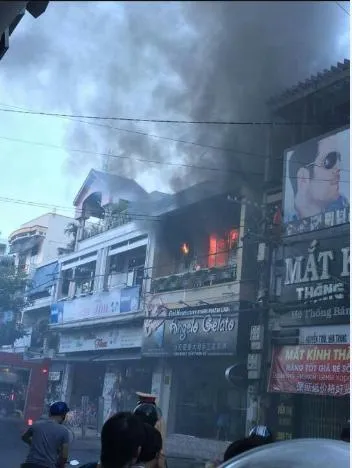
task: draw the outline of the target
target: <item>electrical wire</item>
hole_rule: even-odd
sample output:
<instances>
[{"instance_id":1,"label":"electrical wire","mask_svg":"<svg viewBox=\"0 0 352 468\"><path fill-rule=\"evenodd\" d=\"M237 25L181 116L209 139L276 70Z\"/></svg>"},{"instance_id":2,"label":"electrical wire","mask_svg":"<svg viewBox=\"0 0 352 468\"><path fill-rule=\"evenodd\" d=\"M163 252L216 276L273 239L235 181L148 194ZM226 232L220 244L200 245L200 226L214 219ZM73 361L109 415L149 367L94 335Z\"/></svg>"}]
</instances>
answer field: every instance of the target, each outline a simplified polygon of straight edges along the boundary
<instances>
[{"instance_id":1,"label":"electrical wire","mask_svg":"<svg viewBox=\"0 0 352 468\"><path fill-rule=\"evenodd\" d=\"M209 120L211 121L203 120L188 120L166 119L152 119L134 118L126 117L104 116L80 115L75 114L55 113L34 111L30 111L14 109L8 109L0 108L0 112L4 112L53 117L63 117L75 119L107 120L147 123L157 123L203 125L226 125L249 126L322 126L323 124L315 122L286 122L264 121L231 121ZM327 124L324 121L324 126Z\"/></svg>"},{"instance_id":2,"label":"electrical wire","mask_svg":"<svg viewBox=\"0 0 352 468\"><path fill-rule=\"evenodd\" d=\"M142 136L185 144L191 145L223 152L238 154L255 157L262 159L269 158L269 156L265 154L261 154L229 148L226 148L213 145L209 145L201 143L193 142L181 139L174 138L157 135L146 132L139 131L130 129L125 129L91 121L87 121L65 117L62 117L63 119L82 123L89 125L125 132ZM24 109L17 106L11 106L6 104L0 103L0 106L3 106L15 108L26 111L30 111L28 109ZM270 157L271 161L272 160L284 161L284 157ZM351 172L347 169L340 169L340 172ZM296 161L305 165L307 161ZM109 158L109 153L105 156Z\"/></svg>"},{"instance_id":3,"label":"electrical wire","mask_svg":"<svg viewBox=\"0 0 352 468\"><path fill-rule=\"evenodd\" d=\"M63 147L59 145L56 145L39 142L1 136L0 139L10 141L46 147L57 150L64 150L64 151L101 156L117 159L129 160L133 162L137 162L155 164L176 167L216 172L221 173L232 173L237 175L250 176L256 176L262 179L264 176L262 172L245 171L237 169L214 167L172 162L148 159L144 158L133 158L129 156L103 152L99 152L87 150ZM306 180L310 180L310 177L289 177L285 175L282 178ZM330 179L315 178L314 180L330 182ZM338 182L349 184L349 180L341 180Z\"/></svg>"}]
</instances>

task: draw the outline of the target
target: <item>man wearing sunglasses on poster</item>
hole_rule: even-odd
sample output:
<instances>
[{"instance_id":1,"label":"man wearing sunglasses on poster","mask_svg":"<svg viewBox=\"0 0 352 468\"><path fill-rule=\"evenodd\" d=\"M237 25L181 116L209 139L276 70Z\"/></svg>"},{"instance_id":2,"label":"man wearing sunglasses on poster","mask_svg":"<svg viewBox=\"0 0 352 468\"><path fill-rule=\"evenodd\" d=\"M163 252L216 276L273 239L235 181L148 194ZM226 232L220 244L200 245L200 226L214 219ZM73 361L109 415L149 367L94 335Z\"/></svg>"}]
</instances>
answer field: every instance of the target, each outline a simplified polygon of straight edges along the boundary
<instances>
[{"instance_id":1,"label":"man wearing sunglasses on poster","mask_svg":"<svg viewBox=\"0 0 352 468\"><path fill-rule=\"evenodd\" d=\"M288 175L293 189L294 197L294 206L295 212L290 214L289 221L293 221L300 220L323 213L344 209L349 207L349 202L347 198L340 193L341 154L336 148L336 138L334 134L333 136L308 141L303 144L294 151L288 161ZM346 155L343 157L350 157Z\"/></svg>"}]
</instances>

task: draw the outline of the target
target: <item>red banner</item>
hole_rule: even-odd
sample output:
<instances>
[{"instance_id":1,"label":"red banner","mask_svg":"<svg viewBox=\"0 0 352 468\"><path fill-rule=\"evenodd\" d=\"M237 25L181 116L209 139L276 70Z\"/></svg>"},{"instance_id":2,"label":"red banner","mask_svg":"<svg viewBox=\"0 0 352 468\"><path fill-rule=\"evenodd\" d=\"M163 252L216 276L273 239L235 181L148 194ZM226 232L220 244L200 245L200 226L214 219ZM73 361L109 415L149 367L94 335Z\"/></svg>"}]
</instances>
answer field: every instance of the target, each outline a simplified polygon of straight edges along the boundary
<instances>
[{"instance_id":1,"label":"red banner","mask_svg":"<svg viewBox=\"0 0 352 468\"><path fill-rule=\"evenodd\" d=\"M270 392L340 396L349 394L350 370L350 349L348 344L343 345L325 345L311 346L307 345L297 346L285 346L274 348L273 353L271 370L269 379L268 390Z\"/></svg>"}]
</instances>

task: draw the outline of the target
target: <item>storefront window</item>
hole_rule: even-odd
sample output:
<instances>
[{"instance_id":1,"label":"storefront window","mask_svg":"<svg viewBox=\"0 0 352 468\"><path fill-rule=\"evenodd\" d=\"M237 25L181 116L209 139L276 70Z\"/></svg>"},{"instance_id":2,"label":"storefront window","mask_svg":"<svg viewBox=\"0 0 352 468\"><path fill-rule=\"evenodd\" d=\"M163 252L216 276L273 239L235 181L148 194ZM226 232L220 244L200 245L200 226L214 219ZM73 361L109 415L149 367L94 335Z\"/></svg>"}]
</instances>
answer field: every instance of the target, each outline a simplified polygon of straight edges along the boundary
<instances>
[{"instance_id":1,"label":"storefront window","mask_svg":"<svg viewBox=\"0 0 352 468\"><path fill-rule=\"evenodd\" d=\"M176 380L183 382L178 388L176 396L176 412L174 432L205 438L224 440L234 440L243 436L245 429L246 405L246 394L244 390L230 386L225 377L225 371L228 366L228 361L225 357L220 365L219 360L200 363L195 361L187 363L187 369L178 368Z\"/></svg>"}]
</instances>

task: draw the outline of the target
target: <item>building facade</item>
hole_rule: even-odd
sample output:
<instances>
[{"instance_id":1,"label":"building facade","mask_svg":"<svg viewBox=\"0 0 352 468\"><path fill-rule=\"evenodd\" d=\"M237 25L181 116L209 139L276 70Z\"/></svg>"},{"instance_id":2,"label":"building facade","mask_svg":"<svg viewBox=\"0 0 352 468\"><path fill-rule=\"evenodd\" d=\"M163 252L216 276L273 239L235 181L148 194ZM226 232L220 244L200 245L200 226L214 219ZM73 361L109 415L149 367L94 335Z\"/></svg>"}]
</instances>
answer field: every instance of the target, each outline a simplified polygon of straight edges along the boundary
<instances>
[{"instance_id":1,"label":"building facade","mask_svg":"<svg viewBox=\"0 0 352 468\"><path fill-rule=\"evenodd\" d=\"M78 229L76 234L74 251L60 256L58 260L58 277L51 307L50 334L57 342L57 348L52 363L48 399L52 400L59 397L69 402L73 417L72 424L76 425L82 412L82 397L88 397L86 412L89 425L96 427L99 409L101 419L105 419L112 413L122 409L131 410L136 402L135 392L141 389L150 389L152 379L151 366L141 360L143 313L143 299L145 291L150 287L150 278L144 273L150 269L153 256L153 227L147 218L141 220L126 213L127 208L148 198L148 194L134 181L96 171L91 171L74 201L77 215Z\"/></svg>"},{"instance_id":2,"label":"building facade","mask_svg":"<svg viewBox=\"0 0 352 468\"><path fill-rule=\"evenodd\" d=\"M96 427L98 419L104 420L113 412L132 409L136 403L136 391L154 392L158 397L168 431L213 438L232 438L243 433L246 427L248 382L247 358L249 343L249 329L257 312L255 302L257 283L255 249L246 248L246 230L254 225L258 218L258 207L253 203L247 203L243 187L226 186L223 182L202 183L173 195L156 192L148 194L133 181L92 170L74 201L78 226L74 251L61 255L57 261L45 266L56 279L52 288L50 320L47 349L53 347L47 400L62 398L73 408L72 424L78 424L84 404L89 424Z\"/></svg>"},{"instance_id":3,"label":"building facade","mask_svg":"<svg viewBox=\"0 0 352 468\"><path fill-rule=\"evenodd\" d=\"M350 387L349 360L350 313L349 307L350 247L349 200L349 61L344 62L288 91L271 102L274 120L280 117L287 121L301 121L302 125L273 137L273 150L269 188L266 193L267 212L280 208L282 214L281 227L270 244L266 244L270 273L267 346L267 358L270 362L266 376L265 416L279 440L300 437L339 438L341 429L348 424ZM277 161L281 152L281 166ZM317 125L304 125L309 121ZM283 184L277 183L281 176Z\"/></svg>"},{"instance_id":4,"label":"building facade","mask_svg":"<svg viewBox=\"0 0 352 468\"><path fill-rule=\"evenodd\" d=\"M28 275L29 285L25 293L28 300L28 305L22 313L22 322L25 327L26 335L22 338L15 341L13 345L4 347L4 351L20 353L28 352L30 357L42 356L50 315L51 298L57 275L57 266L58 250L67 246L69 239L66 233L67 227L74 219L53 213L47 213L24 224L9 235L8 243L9 256L14 262L17 268Z\"/></svg>"},{"instance_id":5,"label":"building facade","mask_svg":"<svg viewBox=\"0 0 352 468\"><path fill-rule=\"evenodd\" d=\"M72 218L54 213L48 213L23 224L10 235L8 240L9 244L9 254L14 255L16 264L18 268L30 275L41 265L57 260L58 256L58 249L62 248L66 248L69 240L66 231L67 227L73 220Z\"/></svg>"},{"instance_id":6,"label":"building facade","mask_svg":"<svg viewBox=\"0 0 352 468\"><path fill-rule=\"evenodd\" d=\"M229 187L222 181L199 184L177 194L157 212L160 216L155 241L151 288L145 298L145 316L142 355L152 363L153 370L152 393L157 395L164 417L168 433L178 433L211 439L231 440L240 437L246 431L248 382L247 359L249 344L249 331L256 314L255 302L257 283L255 251L246 245L246 232L253 227L258 216L258 208L253 204L247 203L243 193L244 188L233 183Z\"/></svg>"}]
</instances>

